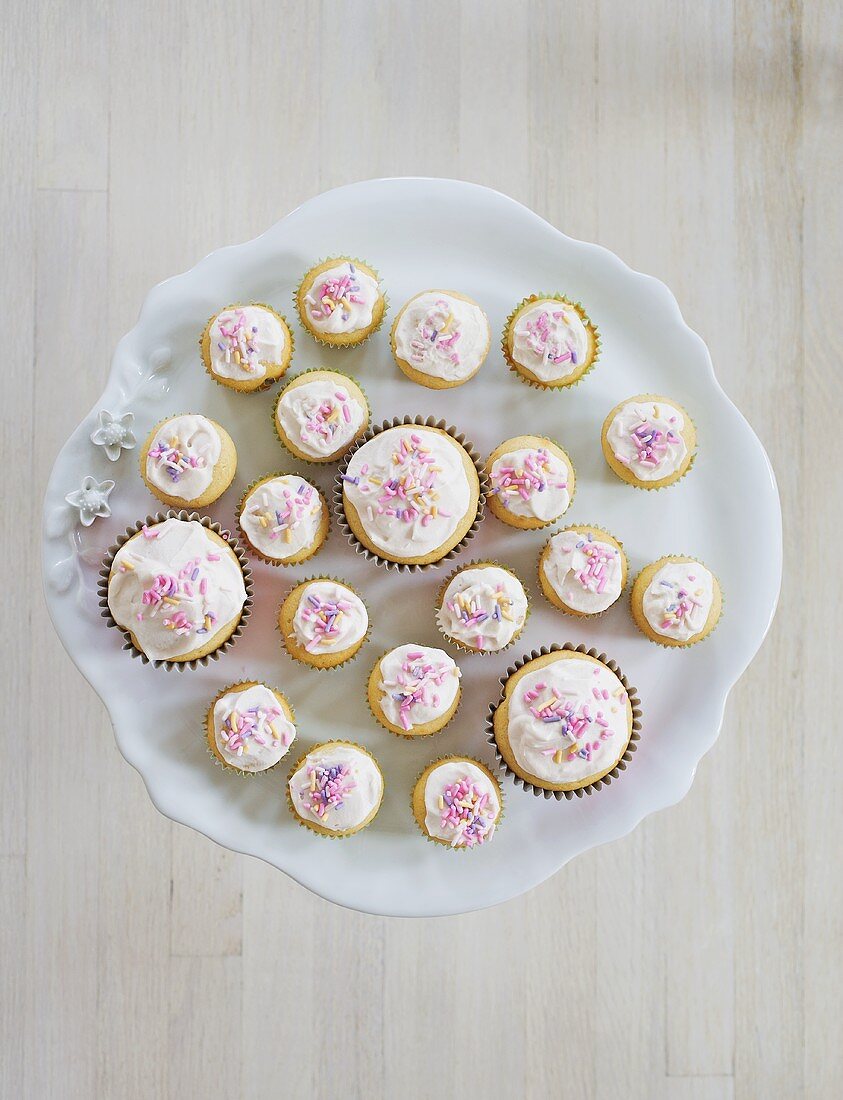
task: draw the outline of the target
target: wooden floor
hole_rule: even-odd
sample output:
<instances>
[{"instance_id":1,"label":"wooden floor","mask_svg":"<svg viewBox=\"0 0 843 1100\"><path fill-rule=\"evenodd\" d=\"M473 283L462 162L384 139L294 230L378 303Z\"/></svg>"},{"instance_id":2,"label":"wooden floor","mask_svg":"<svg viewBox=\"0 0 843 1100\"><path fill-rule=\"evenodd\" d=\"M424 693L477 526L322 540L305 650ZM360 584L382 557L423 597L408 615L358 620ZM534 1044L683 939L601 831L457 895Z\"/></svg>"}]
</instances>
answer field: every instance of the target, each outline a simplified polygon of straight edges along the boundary
<instances>
[{"instance_id":1,"label":"wooden floor","mask_svg":"<svg viewBox=\"0 0 843 1100\"><path fill-rule=\"evenodd\" d=\"M843 399L840 271L843 266L843 9L838 0L603 0L599 3L500 0L206 4L91 0L4 0L0 25L0 297L4 311L2 430L4 493L3 561L14 582L4 602L0 793L0 1097L67 1098L575 1097L710 1100L839 1096L843 1074L841 1031L843 761L837 681L843 578L838 559L843 494L837 443ZM221 244L251 237L313 193L361 177L416 174L454 176L489 184L528 204L569 234L602 243L673 287L689 322L709 343L721 381L765 441L779 480L786 523L786 576L778 617L765 646L731 698L722 735L683 804L648 820L630 838L581 858L531 895L487 913L437 921L377 920L328 906L263 864L227 853L159 816L115 747L104 711L55 640L43 606L38 556L40 493L58 447L101 390L115 341L132 325L147 288Z\"/></svg>"}]
</instances>

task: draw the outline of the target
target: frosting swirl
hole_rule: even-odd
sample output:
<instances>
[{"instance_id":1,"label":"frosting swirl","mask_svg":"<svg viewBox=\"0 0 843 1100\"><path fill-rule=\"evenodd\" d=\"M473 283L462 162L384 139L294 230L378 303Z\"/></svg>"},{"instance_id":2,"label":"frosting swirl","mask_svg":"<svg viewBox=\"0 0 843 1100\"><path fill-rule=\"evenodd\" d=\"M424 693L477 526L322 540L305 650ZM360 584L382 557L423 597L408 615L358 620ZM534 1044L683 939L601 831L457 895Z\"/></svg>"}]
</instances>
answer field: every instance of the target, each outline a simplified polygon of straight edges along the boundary
<instances>
[{"instance_id":1,"label":"frosting swirl","mask_svg":"<svg viewBox=\"0 0 843 1100\"><path fill-rule=\"evenodd\" d=\"M396 355L416 370L429 376L451 382L465 381L475 373L485 359L490 339L489 325L485 313L476 303L443 291L427 291L415 296L403 308L396 322L393 338Z\"/></svg>"},{"instance_id":2,"label":"frosting swirl","mask_svg":"<svg viewBox=\"0 0 843 1100\"><path fill-rule=\"evenodd\" d=\"M344 334L367 328L371 324L375 306L380 294L377 281L351 261L343 261L319 274L304 297L307 320L312 327L321 333Z\"/></svg>"},{"instance_id":3,"label":"frosting swirl","mask_svg":"<svg viewBox=\"0 0 843 1100\"><path fill-rule=\"evenodd\" d=\"M666 562L656 573L644 593L642 601L643 613L650 627L658 634L679 641L688 641L705 628L714 600L714 579L710 571L698 561L685 562Z\"/></svg>"},{"instance_id":4,"label":"frosting swirl","mask_svg":"<svg viewBox=\"0 0 843 1100\"><path fill-rule=\"evenodd\" d=\"M325 579L311 582L305 586L293 619L293 632L296 639L309 653L336 653L350 648L363 639L367 633L369 620L365 605L352 590L334 581Z\"/></svg>"},{"instance_id":5,"label":"frosting swirl","mask_svg":"<svg viewBox=\"0 0 843 1100\"><path fill-rule=\"evenodd\" d=\"M348 744L332 742L314 748L304 759L289 779L290 798L297 813L303 819L332 832L344 832L360 827L380 804L383 792L383 778L374 760L364 751Z\"/></svg>"},{"instance_id":6,"label":"frosting swirl","mask_svg":"<svg viewBox=\"0 0 843 1100\"><path fill-rule=\"evenodd\" d=\"M622 589L623 563L620 551L613 545L592 536L591 532L584 534L573 530L559 532L550 539L548 550L542 560L543 575L561 600L569 608L584 614L596 614L608 609L619 597Z\"/></svg>"},{"instance_id":7,"label":"frosting swirl","mask_svg":"<svg viewBox=\"0 0 843 1100\"><path fill-rule=\"evenodd\" d=\"M356 435L367 418L367 411L337 376L337 379L317 378L286 389L282 394L276 408L276 418L280 428L299 450L312 458L323 458L346 449Z\"/></svg>"},{"instance_id":8,"label":"frosting swirl","mask_svg":"<svg viewBox=\"0 0 843 1100\"><path fill-rule=\"evenodd\" d=\"M160 426L147 453L145 467L147 480L163 493L189 502L201 496L211 486L215 466L221 456L222 442L218 430L208 418L199 414L187 414L171 418Z\"/></svg>"},{"instance_id":9,"label":"frosting swirl","mask_svg":"<svg viewBox=\"0 0 843 1100\"><path fill-rule=\"evenodd\" d=\"M446 760L431 770L426 778L424 792L426 830L432 837L447 842L452 847L476 847L489 841L494 834L501 807L497 788L483 769L468 760Z\"/></svg>"},{"instance_id":10,"label":"frosting swirl","mask_svg":"<svg viewBox=\"0 0 843 1100\"><path fill-rule=\"evenodd\" d=\"M497 651L507 646L524 624L528 606L525 591L519 579L506 570L494 565L462 568L452 579L445 591L437 616L437 622L445 634L463 645L476 650Z\"/></svg>"},{"instance_id":11,"label":"frosting swirl","mask_svg":"<svg viewBox=\"0 0 843 1100\"><path fill-rule=\"evenodd\" d=\"M263 307L251 305L223 310L212 322L209 335L210 365L212 372L219 377L237 381L264 379L267 373L267 365L274 366L281 364L288 347L289 338L283 325L273 312Z\"/></svg>"},{"instance_id":12,"label":"frosting swirl","mask_svg":"<svg viewBox=\"0 0 843 1100\"><path fill-rule=\"evenodd\" d=\"M313 544L325 515L325 505L317 489L298 475L285 473L257 486L245 499L239 517L240 524L250 543L266 557L281 561L294 557Z\"/></svg>"},{"instance_id":13,"label":"frosting swirl","mask_svg":"<svg viewBox=\"0 0 843 1100\"><path fill-rule=\"evenodd\" d=\"M394 648L380 660L380 705L387 719L394 725L407 730L432 722L448 712L453 704L459 690L460 671L454 660L443 650L410 644Z\"/></svg>"},{"instance_id":14,"label":"frosting swirl","mask_svg":"<svg viewBox=\"0 0 843 1100\"><path fill-rule=\"evenodd\" d=\"M216 748L227 763L242 771L259 772L271 768L286 755L296 735L295 726L285 715L275 694L263 684L255 684L243 690L234 690L226 693L214 703L212 719Z\"/></svg>"},{"instance_id":15,"label":"frosting swirl","mask_svg":"<svg viewBox=\"0 0 843 1100\"><path fill-rule=\"evenodd\" d=\"M571 470L567 463L556 453L545 448L519 448L502 455L494 461L490 474L492 489L502 507L519 517L549 521L563 514L570 505Z\"/></svg>"},{"instance_id":16,"label":"frosting swirl","mask_svg":"<svg viewBox=\"0 0 843 1100\"><path fill-rule=\"evenodd\" d=\"M630 469L637 479L643 481L656 481L670 476L680 469L689 451L682 433L685 422L682 412L674 406L662 400L632 400L622 406L613 419L607 431L607 440L616 460Z\"/></svg>"},{"instance_id":17,"label":"frosting swirl","mask_svg":"<svg viewBox=\"0 0 843 1100\"><path fill-rule=\"evenodd\" d=\"M514 326L512 338L512 353L514 360L544 382L558 381L571 375L585 362L589 349L588 332L578 311L568 303L553 299L543 299L533 304L519 315Z\"/></svg>"}]
</instances>

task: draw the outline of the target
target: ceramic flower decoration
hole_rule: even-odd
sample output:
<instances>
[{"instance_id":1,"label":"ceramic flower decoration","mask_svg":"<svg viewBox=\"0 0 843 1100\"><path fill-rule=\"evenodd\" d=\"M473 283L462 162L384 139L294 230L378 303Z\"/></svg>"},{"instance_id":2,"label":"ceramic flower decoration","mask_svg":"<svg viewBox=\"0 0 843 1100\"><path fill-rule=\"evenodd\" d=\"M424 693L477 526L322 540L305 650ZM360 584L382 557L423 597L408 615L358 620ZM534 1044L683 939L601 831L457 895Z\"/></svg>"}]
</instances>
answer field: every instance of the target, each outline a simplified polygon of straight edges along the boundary
<instances>
[{"instance_id":1,"label":"ceramic flower decoration","mask_svg":"<svg viewBox=\"0 0 843 1100\"><path fill-rule=\"evenodd\" d=\"M132 413L127 413L122 416L116 417L106 410L101 410L98 417L99 425L90 436L93 443L103 447L109 460L115 461L119 459L122 449L133 449L136 444L136 439L131 429L134 417Z\"/></svg>"},{"instance_id":2,"label":"ceramic flower decoration","mask_svg":"<svg viewBox=\"0 0 843 1100\"><path fill-rule=\"evenodd\" d=\"M68 503L79 512L80 521L84 527L90 526L97 517L107 518L112 513L107 500L116 483L110 480L99 482L92 476L88 476L83 479L80 488L67 494L65 498Z\"/></svg>"}]
</instances>

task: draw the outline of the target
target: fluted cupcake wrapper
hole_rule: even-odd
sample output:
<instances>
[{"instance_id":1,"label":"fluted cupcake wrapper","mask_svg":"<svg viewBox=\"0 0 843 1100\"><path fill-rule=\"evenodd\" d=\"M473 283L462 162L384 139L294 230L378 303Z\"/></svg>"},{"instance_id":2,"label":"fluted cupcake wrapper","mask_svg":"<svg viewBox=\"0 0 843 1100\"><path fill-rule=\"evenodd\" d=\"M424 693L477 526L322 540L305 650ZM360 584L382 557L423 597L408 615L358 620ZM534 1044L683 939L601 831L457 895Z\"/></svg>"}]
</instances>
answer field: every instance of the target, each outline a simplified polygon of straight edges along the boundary
<instances>
[{"instance_id":1,"label":"fluted cupcake wrapper","mask_svg":"<svg viewBox=\"0 0 843 1100\"><path fill-rule=\"evenodd\" d=\"M495 782L499 798L500 810L495 826L496 833L504 819L506 802L503 786L500 781L500 769L487 764L473 756L457 754L448 754L430 761L418 774L412 785L410 792L410 813L423 838L438 848L443 848L453 851L473 851L477 847L484 847L485 845L470 847L466 845L453 846L447 842L431 836L418 820L415 813L414 797L416 788L425 772L434 765L442 764L449 761L468 762L475 764L485 771L489 772Z\"/></svg>"},{"instance_id":2,"label":"fluted cupcake wrapper","mask_svg":"<svg viewBox=\"0 0 843 1100\"><path fill-rule=\"evenodd\" d=\"M611 784L613 780L618 779L631 760L640 737L642 711L637 689L631 686L616 662L595 648L567 642L542 647L525 654L509 667L500 679L501 692L497 701L489 704L486 726L486 740L492 747L502 773L512 779L514 784L538 797L554 798L558 801L592 794ZM632 727L629 741L621 757L611 770L599 779L572 790L553 790L538 786L524 779L511 769L504 759L498 747L494 732L494 715L504 699L508 680L522 667L536 658L558 651L567 651L581 653L606 665L620 680L628 697L632 714Z\"/></svg>"},{"instance_id":3,"label":"fluted cupcake wrapper","mask_svg":"<svg viewBox=\"0 0 843 1100\"><path fill-rule=\"evenodd\" d=\"M276 567L280 566L287 567L301 565L310 560L322 549L330 534L332 523L332 515L329 501L318 486L308 481L309 485L316 491L327 512L328 527L324 538L311 552L304 557L294 561L270 558L264 554L253 545L243 529L240 519L246 501L250 494L261 482L278 477L289 476L301 476L292 471L276 471L264 474L252 481L245 489L237 507L236 519L238 531L248 554L252 555L265 563Z\"/></svg>"},{"instance_id":4,"label":"fluted cupcake wrapper","mask_svg":"<svg viewBox=\"0 0 843 1100\"><path fill-rule=\"evenodd\" d=\"M493 500L498 494L492 486L490 455L486 462L489 487L487 491L487 506L489 513L511 530L521 530L526 532L544 529L562 521L574 503L578 481L576 468L567 450L554 438L547 436L538 438L542 438L553 444L563 453L572 472L574 484L574 491L569 494L569 504L563 512L552 518L542 521L535 520L526 526L509 522L494 511ZM501 445L500 443L493 451L498 449ZM527 435L532 433L523 433Z\"/></svg>"},{"instance_id":5,"label":"fluted cupcake wrapper","mask_svg":"<svg viewBox=\"0 0 843 1100\"><path fill-rule=\"evenodd\" d=\"M358 834L370 826L377 816L383 803L383 795L386 789L386 781L378 761L368 749L358 743L344 739L336 738L326 742L319 742L301 755L289 771L285 788L286 799L289 810L297 824L306 829L311 833L325 839L347 839ZM340 832L322 831L315 827L314 823L308 821L301 817L295 808L290 791L290 781L292 777L304 762L309 754L317 751L326 744L340 744L354 748L364 753L372 760L381 776L383 785L380 802L372 818L367 824L352 831Z\"/></svg>"},{"instance_id":6,"label":"fluted cupcake wrapper","mask_svg":"<svg viewBox=\"0 0 843 1100\"><path fill-rule=\"evenodd\" d=\"M383 719L376 714L371 705L368 688L371 677L375 670L379 667L382 660L394 650L388 649L383 652L372 666L366 681L366 704L374 720L379 726L395 736L407 741L422 741L443 733L451 724L458 715L462 701L462 686L460 682L457 704L451 717L437 729L425 734L414 733L397 729L386 725Z\"/></svg>"},{"instance_id":7,"label":"fluted cupcake wrapper","mask_svg":"<svg viewBox=\"0 0 843 1100\"><path fill-rule=\"evenodd\" d=\"M358 591L344 579L329 574L316 574L303 579L295 581L287 592L282 600L275 618L276 629L281 637L283 649L292 660L314 671L322 673L330 673L342 668L358 656L371 637L372 623L368 605ZM366 610L368 622L366 632L354 653L334 665L323 667L315 665L292 653L287 646L280 621L280 610L286 600L295 589L306 585L315 581L330 581L353 591L363 604Z\"/></svg>"},{"instance_id":8,"label":"fluted cupcake wrapper","mask_svg":"<svg viewBox=\"0 0 843 1100\"><path fill-rule=\"evenodd\" d=\"M240 680L225 687L218 692L205 710L202 728L202 736L206 751L211 760L220 770L244 779L251 779L269 774L277 769L285 762L292 744L288 747L288 751L274 764L265 769L257 771L245 771L221 759L211 749L208 739L208 715L217 701L225 695L239 688L245 688L252 685L263 684L264 681ZM274 694L281 695L290 713L289 719L295 727L295 711L287 696L273 688L269 688Z\"/></svg>"},{"instance_id":9,"label":"fluted cupcake wrapper","mask_svg":"<svg viewBox=\"0 0 843 1100\"><path fill-rule=\"evenodd\" d=\"M246 396L264 392L281 381L289 370L295 353L295 335L286 317L272 306L264 302L250 301L247 305L264 309L269 311L283 322L290 341L289 353L287 365L279 375L265 378L261 384L254 388L245 390L229 385L213 372L203 353L203 345L204 339L216 317L221 313L231 309L244 308L242 303L228 305L219 310L208 321L199 340L200 354L204 369L214 382L230 392L242 394Z\"/></svg>"},{"instance_id":10,"label":"fluted cupcake wrapper","mask_svg":"<svg viewBox=\"0 0 843 1100\"><path fill-rule=\"evenodd\" d=\"M629 567L628 556L621 540L604 528L597 525L585 523L576 523L562 528L556 532L543 545L539 553L536 565L538 588L546 602L557 612L569 616L573 619L593 621L599 619L619 604L629 581ZM545 551L550 543L551 539L564 534L566 531L583 528L597 535L602 535L606 536L619 546L626 563L626 579L617 598L605 610L594 612L580 612L567 608L560 607L550 599L545 588L545 582L548 588L552 588L549 581L543 582L542 562ZM578 534L582 535L581 531L577 530Z\"/></svg>"},{"instance_id":11,"label":"fluted cupcake wrapper","mask_svg":"<svg viewBox=\"0 0 843 1100\"><path fill-rule=\"evenodd\" d=\"M254 589L251 571L247 558L237 539L217 522L194 512L170 509L147 517L126 529L106 553L99 575L97 590L101 615L109 626L119 631L124 639L123 649L144 663L152 664L156 668L163 667L169 671L174 668L181 671L207 665L210 660L217 660L234 645L242 633L251 613ZM108 582L115 555L124 544L145 527L151 527L170 518L197 522L224 540L235 554L242 572L246 594L246 598L237 624L231 635L213 651L205 656L187 661L151 659L132 642L131 634L114 620L108 605Z\"/></svg>"},{"instance_id":12,"label":"fluted cupcake wrapper","mask_svg":"<svg viewBox=\"0 0 843 1100\"><path fill-rule=\"evenodd\" d=\"M335 477L333 493L335 515L338 528L358 554L377 565L400 572L413 572L440 567L443 563L454 559L475 536L485 513L485 499L488 483L483 462L473 443L469 442L458 429L444 420L430 416L426 418L406 416L383 421L379 426L372 426L344 456ZM413 426L435 428L447 433L465 450L476 470L479 481L477 512L469 529L459 542L438 560L423 564L392 561L372 552L360 542L347 521L344 506L343 480L351 459L358 449L384 431L401 426Z\"/></svg>"},{"instance_id":13,"label":"fluted cupcake wrapper","mask_svg":"<svg viewBox=\"0 0 843 1100\"><path fill-rule=\"evenodd\" d=\"M288 385L297 379L309 374L330 372L351 381L362 393L366 403L367 410L366 431L368 431L371 424L371 404L368 395L363 386L355 376L346 371L339 371L332 367L317 367L306 369L298 372L287 380L277 395L272 406L272 422L274 434L285 451L293 460L319 468L323 468L332 464L342 462L355 446L357 441L353 439L346 451L339 455L333 457L317 458L305 457L292 452L282 435L278 425L277 412L278 405Z\"/></svg>"},{"instance_id":14,"label":"fluted cupcake wrapper","mask_svg":"<svg viewBox=\"0 0 843 1100\"><path fill-rule=\"evenodd\" d=\"M598 328L591 320L583 304L556 293L538 293L526 297L513 308L504 325L501 341L502 353L509 368L521 382L540 391L572 389L585 379L595 366L600 356L601 348L601 336ZM571 381L560 380L554 383L545 383L526 377L509 352L506 337L515 316L525 306L541 300L552 300L562 302L577 311L583 322L593 332L594 353L588 367L575 379Z\"/></svg>"},{"instance_id":15,"label":"fluted cupcake wrapper","mask_svg":"<svg viewBox=\"0 0 843 1100\"><path fill-rule=\"evenodd\" d=\"M460 651L469 654L489 655L503 652L511 648L521 636L531 612L532 607L530 594L527 587L515 571L511 567L493 559L485 558L481 559L473 559L456 567L444 580L438 590L434 605L434 616L437 628L445 639ZM527 603L524 621L507 644L495 650L474 648L465 644L446 632L440 624L438 615L448 586L454 578L462 572L474 568L480 568L485 566L499 568L518 580L522 587Z\"/></svg>"},{"instance_id":16,"label":"fluted cupcake wrapper","mask_svg":"<svg viewBox=\"0 0 843 1100\"><path fill-rule=\"evenodd\" d=\"M389 311L390 304L388 294L383 285L380 273L368 260L354 256L332 256L319 259L304 273L295 288L292 298L294 308L304 331L322 346L336 350L350 350L364 346L383 325ZM314 269L328 263L342 263L349 262L367 268L375 276L383 302L383 309L379 323L362 339L347 343L335 343L325 338L325 334L318 333L305 324L299 305L299 294L306 279Z\"/></svg>"},{"instance_id":17,"label":"fluted cupcake wrapper","mask_svg":"<svg viewBox=\"0 0 843 1100\"><path fill-rule=\"evenodd\" d=\"M640 569L631 583L629 595L630 615L634 625L640 634L650 642L665 650L680 651L686 650L704 641L713 634L722 619L726 601L718 575L712 570L698 557L692 557L688 555L677 555L672 554L663 556L659 560L665 559L669 561L682 560L688 558L701 565L709 571L715 579L718 587L720 599L720 610L716 621L710 629L680 644L671 645L657 640L644 632L638 624L631 610L635 585L644 570L654 563L649 563Z\"/></svg>"}]
</instances>

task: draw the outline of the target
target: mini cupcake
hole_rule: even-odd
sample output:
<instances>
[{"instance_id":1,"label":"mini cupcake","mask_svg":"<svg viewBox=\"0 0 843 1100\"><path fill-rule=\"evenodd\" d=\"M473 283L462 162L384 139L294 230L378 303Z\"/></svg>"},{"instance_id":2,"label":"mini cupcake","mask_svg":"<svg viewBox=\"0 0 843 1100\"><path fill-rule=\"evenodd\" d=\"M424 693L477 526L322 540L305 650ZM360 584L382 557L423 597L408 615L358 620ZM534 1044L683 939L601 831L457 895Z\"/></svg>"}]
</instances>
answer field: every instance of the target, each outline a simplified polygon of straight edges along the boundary
<instances>
[{"instance_id":1,"label":"mini cupcake","mask_svg":"<svg viewBox=\"0 0 843 1100\"><path fill-rule=\"evenodd\" d=\"M491 335L488 319L478 304L464 295L449 291L429 290L416 295L405 304L393 323L391 334L391 347L397 365L406 376L418 384L435 389L451 388L464 384L478 372L488 353Z\"/></svg>"},{"instance_id":2,"label":"mini cupcake","mask_svg":"<svg viewBox=\"0 0 843 1100\"><path fill-rule=\"evenodd\" d=\"M571 462L566 453L553 441L544 437L525 435L503 441L491 454L485 466L490 485L487 501L489 508L497 518L510 526L522 529L537 529L554 522L566 512L572 501L575 489L575 473Z\"/></svg>"},{"instance_id":3,"label":"mini cupcake","mask_svg":"<svg viewBox=\"0 0 843 1100\"><path fill-rule=\"evenodd\" d=\"M602 429L602 449L608 465L620 479L639 488L656 489L670 485L682 478L692 464L696 445L696 431L692 420L680 405L657 395L642 394L620 403L607 416Z\"/></svg>"},{"instance_id":4,"label":"mini cupcake","mask_svg":"<svg viewBox=\"0 0 843 1100\"><path fill-rule=\"evenodd\" d=\"M328 346L347 347L361 344L381 326L385 310L385 298L381 291L377 272L365 264L347 257L339 257L324 261L306 273L296 293L296 304L302 324L315 339Z\"/></svg>"},{"instance_id":5,"label":"mini cupcake","mask_svg":"<svg viewBox=\"0 0 843 1100\"><path fill-rule=\"evenodd\" d=\"M326 539L330 523L330 514L326 503L316 487L296 474L275 474L260 479L248 488L239 506L238 521L243 538L250 550L264 561L273 565L292 565L301 563L316 554Z\"/></svg>"},{"instance_id":6,"label":"mini cupcake","mask_svg":"<svg viewBox=\"0 0 843 1100\"><path fill-rule=\"evenodd\" d=\"M373 715L380 724L393 733L409 737L420 737L437 733L445 727L456 712L460 698L460 671L454 660L443 650L407 643L384 654L373 667L368 683L368 702Z\"/></svg>"},{"instance_id":7,"label":"mini cupcake","mask_svg":"<svg viewBox=\"0 0 843 1100\"><path fill-rule=\"evenodd\" d=\"M297 734L292 710L284 695L259 682L247 681L223 689L210 704L206 714L205 733L209 751L220 764L241 774L254 774L272 769L285 757Z\"/></svg>"},{"instance_id":8,"label":"mini cupcake","mask_svg":"<svg viewBox=\"0 0 843 1100\"><path fill-rule=\"evenodd\" d=\"M325 370L310 370L296 376L282 390L275 404L274 423L279 440L295 457L311 463L326 463L338 460L367 429L369 420L369 407L364 393L351 378L337 372Z\"/></svg>"},{"instance_id":9,"label":"mini cupcake","mask_svg":"<svg viewBox=\"0 0 843 1100\"><path fill-rule=\"evenodd\" d=\"M457 569L444 583L440 590L436 621L443 634L458 647L469 652L496 652L506 648L520 635L528 614L528 599L523 585L514 573L493 562L473 562Z\"/></svg>"},{"instance_id":10,"label":"mini cupcake","mask_svg":"<svg viewBox=\"0 0 843 1100\"><path fill-rule=\"evenodd\" d=\"M383 797L384 779L376 760L365 749L344 741L330 741L316 746L295 765L288 782L289 805L298 822L323 836L340 837L353 835L367 826L377 814Z\"/></svg>"},{"instance_id":11,"label":"mini cupcake","mask_svg":"<svg viewBox=\"0 0 843 1100\"><path fill-rule=\"evenodd\" d=\"M533 295L521 302L510 316L504 331L502 345L504 356L512 370L524 380L539 388L559 388L575 385L591 368L599 356L599 334L580 304L572 302L562 295L538 296Z\"/></svg>"},{"instance_id":12,"label":"mini cupcake","mask_svg":"<svg viewBox=\"0 0 843 1100\"><path fill-rule=\"evenodd\" d=\"M149 490L162 502L176 508L189 504L201 509L214 502L228 489L236 473L237 453L231 437L218 423L200 414L185 414L166 419L156 426L145 441L140 454L140 473Z\"/></svg>"},{"instance_id":13,"label":"mini cupcake","mask_svg":"<svg viewBox=\"0 0 843 1100\"><path fill-rule=\"evenodd\" d=\"M205 368L215 382L239 392L253 392L267 387L283 375L290 365L293 349L293 339L285 319L269 306L254 303L249 305L234 305L227 307L209 320L200 341L201 354Z\"/></svg>"},{"instance_id":14,"label":"mini cupcake","mask_svg":"<svg viewBox=\"0 0 843 1100\"><path fill-rule=\"evenodd\" d=\"M436 843L455 849L475 848L492 840L502 815L503 796L499 783L493 774L480 762L470 758L451 756L433 762L422 773L415 785L412 798L413 815L423 834Z\"/></svg>"},{"instance_id":15,"label":"mini cupcake","mask_svg":"<svg viewBox=\"0 0 843 1100\"><path fill-rule=\"evenodd\" d=\"M668 647L686 647L702 640L714 630L722 611L722 594L718 580L702 563L690 557L671 555L662 558L644 568L634 580L631 595L631 612L636 625L650 640Z\"/></svg>"},{"instance_id":16,"label":"mini cupcake","mask_svg":"<svg viewBox=\"0 0 843 1100\"><path fill-rule=\"evenodd\" d=\"M369 617L364 603L350 587L330 578L324 577L302 582L292 589L281 605L279 612L279 626L287 653L295 659L318 669L332 668L342 664L356 655L366 639L369 628Z\"/></svg>"},{"instance_id":17,"label":"mini cupcake","mask_svg":"<svg viewBox=\"0 0 843 1100\"><path fill-rule=\"evenodd\" d=\"M609 533L597 527L580 525L568 527L554 535L545 545L539 558L538 573L541 590L550 603L562 611L575 616L587 617L601 614L618 600L626 584L628 565L626 555L621 544Z\"/></svg>"},{"instance_id":18,"label":"mini cupcake","mask_svg":"<svg viewBox=\"0 0 843 1100\"><path fill-rule=\"evenodd\" d=\"M127 632L135 649L150 660L183 663L197 660L218 650L232 637L242 617L247 600L246 584L239 559L227 540L198 521L171 517L141 529L114 553L107 579L107 606L116 625Z\"/></svg>"},{"instance_id":19,"label":"mini cupcake","mask_svg":"<svg viewBox=\"0 0 843 1100\"><path fill-rule=\"evenodd\" d=\"M539 793L572 791L592 787L616 768L630 745L636 719L628 691L617 673L598 657L575 649L559 649L529 659L506 678L503 695L492 716L492 735L499 754L510 773Z\"/></svg>"},{"instance_id":20,"label":"mini cupcake","mask_svg":"<svg viewBox=\"0 0 843 1100\"><path fill-rule=\"evenodd\" d=\"M386 427L356 449L342 474L342 505L347 524L357 541L378 559L410 565L432 564L447 556L467 535L479 514L481 490L480 478L469 451L443 428L414 424Z\"/></svg>"}]
</instances>

